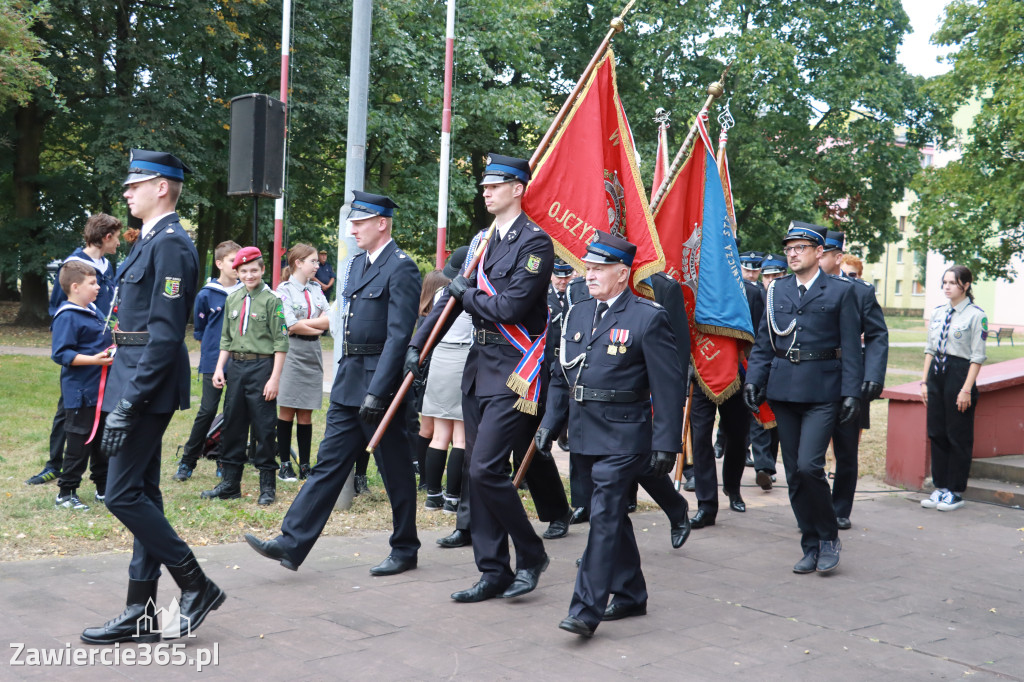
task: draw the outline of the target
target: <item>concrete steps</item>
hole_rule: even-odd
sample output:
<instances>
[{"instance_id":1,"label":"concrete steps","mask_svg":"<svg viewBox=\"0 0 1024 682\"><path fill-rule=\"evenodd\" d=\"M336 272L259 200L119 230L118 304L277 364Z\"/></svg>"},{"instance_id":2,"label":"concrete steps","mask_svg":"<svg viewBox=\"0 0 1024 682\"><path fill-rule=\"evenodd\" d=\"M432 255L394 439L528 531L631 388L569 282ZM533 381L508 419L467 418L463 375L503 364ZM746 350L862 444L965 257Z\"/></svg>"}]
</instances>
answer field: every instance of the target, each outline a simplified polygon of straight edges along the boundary
<instances>
[{"instance_id":1,"label":"concrete steps","mask_svg":"<svg viewBox=\"0 0 1024 682\"><path fill-rule=\"evenodd\" d=\"M966 500L987 502L1015 507L1024 507L1024 454L977 459L973 460L967 488L963 495Z\"/></svg>"}]
</instances>

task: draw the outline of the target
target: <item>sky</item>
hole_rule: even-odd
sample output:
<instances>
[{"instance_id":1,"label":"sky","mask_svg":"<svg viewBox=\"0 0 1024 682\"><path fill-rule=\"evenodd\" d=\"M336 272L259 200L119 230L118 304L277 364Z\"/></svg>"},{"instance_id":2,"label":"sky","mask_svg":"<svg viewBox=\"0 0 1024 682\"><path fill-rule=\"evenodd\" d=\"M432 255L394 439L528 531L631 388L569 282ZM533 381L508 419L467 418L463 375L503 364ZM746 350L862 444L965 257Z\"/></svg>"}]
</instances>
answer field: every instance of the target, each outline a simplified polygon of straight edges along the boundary
<instances>
[{"instance_id":1,"label":"sky","mask_svg":"<svg viewBox=\"0 0 1024 682\"><path fill-rule=\"evenodd\" d=\"M945 54L946 49L937 47L929 42L931 35L939 28L946 0L902 0L903 8L911 20L912 33L907 35L899 49L898 59L905 67L909 73L929 77L941 74L949 70L949 65L937 63L936 58Z\"/></svg>"}]
</instances>

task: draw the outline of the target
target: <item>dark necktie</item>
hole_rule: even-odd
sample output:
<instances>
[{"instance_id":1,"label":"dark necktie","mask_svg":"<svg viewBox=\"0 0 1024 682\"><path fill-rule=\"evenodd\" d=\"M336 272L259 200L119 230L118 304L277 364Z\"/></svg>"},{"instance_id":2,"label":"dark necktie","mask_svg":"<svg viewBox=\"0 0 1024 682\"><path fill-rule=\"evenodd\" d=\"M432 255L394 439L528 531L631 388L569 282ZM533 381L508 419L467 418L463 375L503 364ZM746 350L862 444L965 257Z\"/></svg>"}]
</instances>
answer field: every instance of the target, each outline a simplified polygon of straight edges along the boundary
<instances>
[{"instance_id":1,"label":"dark necktie","mask_svg":"<svg viewBox=\"0 0 1024 682\"><path fill-rule=\"evenodd\" d=\"M594 324L592 331L592 335L596 331L596 327L599 325L604 313L606 312L609 307L607 303L602 301L598 305L596 309Z\"/></svg>"},{"instance_id":2,"label":"dark necktie","mask_svg":"<svg viewBox=\"0 0 1024 682\"><path fill-rule=\"evenodd\" d=\"M801 300L806 292L806 286L801 284L802 285L798 285L798 289Z\"/></svg>"},{"instance_id":3,"label":"dark necktie","mask_svg":"<svg viewBox=\"0 0 1024 682\"><path fill-rule=\"evenodd\" d=\"M948 334L952 317L955 309L951 306L945 318L943 326L940 333L935 360L937 364L937 372L940 374L944 373L946 368L946 350L948 338Z\"/></svg>"},{"instance_id":4,"label":"dark necktie","mask_svg":"<svg viewBox=\"0 0 1024 682\"><path fill-rule=\"evenodd\" d=\"M369 256L367 255L364 261L363 275L364 274L365 275L369 268L371 264L371 262Z\"/></svg>"}]
</instances>

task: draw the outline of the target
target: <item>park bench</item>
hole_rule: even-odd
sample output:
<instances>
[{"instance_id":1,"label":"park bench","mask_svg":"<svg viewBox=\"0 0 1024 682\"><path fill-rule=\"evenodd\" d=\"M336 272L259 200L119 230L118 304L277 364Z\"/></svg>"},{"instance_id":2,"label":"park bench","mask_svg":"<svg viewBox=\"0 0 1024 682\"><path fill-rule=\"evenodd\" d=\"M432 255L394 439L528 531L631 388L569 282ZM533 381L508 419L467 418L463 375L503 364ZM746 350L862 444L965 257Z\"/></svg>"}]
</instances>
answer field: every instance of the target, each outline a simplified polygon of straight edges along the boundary
<instances>
[{"instance_id":1,"label":"park bench","mask_svg":"<svg viewBox=\"0 0 1024 682\"><path fill-rule=\"evenodd\" d=\"M1013 347L1013 336L1014 328L999 328L996 332L997 347L1003 339L1008 339Z\"/></svg>"}]
</instances>

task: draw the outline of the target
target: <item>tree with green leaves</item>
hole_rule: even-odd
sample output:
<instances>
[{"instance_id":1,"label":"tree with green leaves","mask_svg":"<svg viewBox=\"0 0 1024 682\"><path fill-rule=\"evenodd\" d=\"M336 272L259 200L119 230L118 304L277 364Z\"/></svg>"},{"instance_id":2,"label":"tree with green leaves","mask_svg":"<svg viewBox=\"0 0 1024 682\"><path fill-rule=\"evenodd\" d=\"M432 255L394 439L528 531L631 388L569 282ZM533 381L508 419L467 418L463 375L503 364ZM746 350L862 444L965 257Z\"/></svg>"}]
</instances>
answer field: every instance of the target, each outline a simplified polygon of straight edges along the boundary
<instances>
[{"instance_id":1,"label":"tree with green leaves","mask_svg":"<svg viewBox=\"0 0 1024 682\"><path fill-rule=\"evenodd\" d=\"M1016 0L956 0L947 6L942 28L931 38L938 45L951 47L952 71L932 79L927 86L929 94L942 104L947 116L980 100L980 109L966 129L946 128L939 144L958 148L963 156L942 168L927 168L911 186L919 197L913 208L913 219L918 231L911 248L937 251L947 260L969 266L977 277L1013 277L1012 257L1024 250L1024 140L1024 4Z\"/></svg>"}]
</instances>

